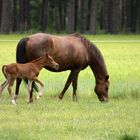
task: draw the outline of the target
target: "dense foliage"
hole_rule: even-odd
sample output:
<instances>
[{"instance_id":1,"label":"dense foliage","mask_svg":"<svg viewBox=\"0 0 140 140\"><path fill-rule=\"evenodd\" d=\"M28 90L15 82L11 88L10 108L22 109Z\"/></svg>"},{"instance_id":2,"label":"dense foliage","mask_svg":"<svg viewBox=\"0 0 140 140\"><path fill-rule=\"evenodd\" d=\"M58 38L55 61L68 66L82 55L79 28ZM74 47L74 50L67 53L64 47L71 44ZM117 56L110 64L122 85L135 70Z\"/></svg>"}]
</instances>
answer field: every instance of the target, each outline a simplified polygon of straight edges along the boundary
<instances>
[{"instance_id":1,"label":"dense foliage","mask_svg":"<svg viewBox=\"0 0 140 140\"><path fill-rule=\"evenodd\" d=\"M66 32L71 33L76 32L96 34L97 33L140 33L140 1L138 0L81 0L0 0L0 33L18 32L22 32L29 31L33 32L37 31L50 32Z\"/></svg>"}]
</instances>

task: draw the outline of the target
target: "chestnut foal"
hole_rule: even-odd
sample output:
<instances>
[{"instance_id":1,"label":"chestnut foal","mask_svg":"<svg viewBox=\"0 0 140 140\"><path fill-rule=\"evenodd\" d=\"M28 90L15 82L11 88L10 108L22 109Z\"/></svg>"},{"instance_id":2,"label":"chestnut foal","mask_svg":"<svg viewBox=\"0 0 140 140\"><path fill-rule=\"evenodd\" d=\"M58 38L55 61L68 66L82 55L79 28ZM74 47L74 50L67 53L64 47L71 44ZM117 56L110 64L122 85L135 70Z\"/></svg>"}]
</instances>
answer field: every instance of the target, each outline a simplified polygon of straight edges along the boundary
<instances>
[{"instance_id":1,"label":"chestnut foal","mask_svg":"<svg viewBox=\"0 0 140 140\"><path fill-rule=\"evenodd\" d=\"M8 85L8 90L10 95L12 99L11 102L16 105L16 98L18 97L14 96L12 98L12 89L14 82L17 78L27 79L28 81L28 86L29 98L29 102L30 104L33 100L31 94L32 85L33 81L34 81L40 84L41 88L39 91L39 95L37 97L38 100L41 95L42 97L42 92L44 85L40 80L38 80L37 76L38 76L40 71L44 66L48 66L57 70L59 67L58 63L55 62L52 57L47 54L43 56L42 56L39 58L27 63L23 64L17 63L13 63L8 65L4 65L2 68L2 71L5 77L6 77L6 81L2 84L1 83L0 90L0 97L2 94L2 92L7 85Z\"/></svg>"}]
</instances>

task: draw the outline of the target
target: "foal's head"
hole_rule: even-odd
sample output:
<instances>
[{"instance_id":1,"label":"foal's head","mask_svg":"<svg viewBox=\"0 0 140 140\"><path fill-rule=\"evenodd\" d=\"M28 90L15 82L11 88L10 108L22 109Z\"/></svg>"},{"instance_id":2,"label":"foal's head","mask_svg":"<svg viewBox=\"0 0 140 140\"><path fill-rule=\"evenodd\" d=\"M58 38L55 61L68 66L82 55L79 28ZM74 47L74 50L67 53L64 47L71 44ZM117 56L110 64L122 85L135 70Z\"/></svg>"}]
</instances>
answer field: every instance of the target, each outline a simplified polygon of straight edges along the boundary
<instances>
[{"instance_id":1,"label":"foal's head","mask_svg":"<svg viewBox=\"0 0 140 140\"><path fill-rule=\"evenodd\" d=\"M59 69L59 64L54 61L54 59L49 55L48 54L44 55L46 56L45 66L46 65L57 70Z\"/></svg>"},{"instance_id":2,"label":"foal's head","mask_svg":"<svg viewBox=\"0 0 140 140\"><path fill-rule=\"evenodd\" d=\"M108 97L109 83L109 76L107 75L103 81L101 81L97 82L95 87L95 91L98 97L98 98L101 102L106 101L108 101Z\"/></svg>"}]
</instances>

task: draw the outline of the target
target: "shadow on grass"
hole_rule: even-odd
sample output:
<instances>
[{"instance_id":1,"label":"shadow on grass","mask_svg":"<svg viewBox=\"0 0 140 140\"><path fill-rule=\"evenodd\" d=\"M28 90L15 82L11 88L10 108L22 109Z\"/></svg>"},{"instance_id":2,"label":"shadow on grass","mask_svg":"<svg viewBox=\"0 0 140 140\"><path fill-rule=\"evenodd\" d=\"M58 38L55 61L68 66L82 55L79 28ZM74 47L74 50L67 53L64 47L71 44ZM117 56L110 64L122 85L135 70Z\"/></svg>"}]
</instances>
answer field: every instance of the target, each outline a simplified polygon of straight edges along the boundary
<instances>
[{"instance_id":1,"label":"shadow on grass","mask_svg":"<svg viewBox=\"0 0 140 140\"><path fill-rule=\"evenodd\" d=\"M140 140L140 138L138 136L125 134L125 135L120 138L120 140Z\"/></svg>"}]
</instances>

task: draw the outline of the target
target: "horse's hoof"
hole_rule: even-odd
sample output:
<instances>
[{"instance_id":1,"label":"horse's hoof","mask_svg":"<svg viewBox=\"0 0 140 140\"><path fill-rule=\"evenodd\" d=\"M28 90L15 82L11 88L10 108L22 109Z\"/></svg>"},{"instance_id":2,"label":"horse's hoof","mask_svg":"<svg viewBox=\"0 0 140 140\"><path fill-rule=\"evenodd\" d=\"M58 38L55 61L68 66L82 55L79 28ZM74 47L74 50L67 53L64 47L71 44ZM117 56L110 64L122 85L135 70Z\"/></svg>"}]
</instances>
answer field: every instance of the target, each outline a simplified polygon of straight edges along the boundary
<instances>
[{"instance_id":1,"label":"horse's hoof","mask_svg":"<svg viewBox=\"0 0 140 140\"><path fill-rule=\"evenodd\" d=\"M63 96L59 96L59 99L62 100L63 98Z\"/></svg>"},{"instance_id":2,"label":"horse's hoof","mask_svg":"<svg viewBox=\"0 0 140 140\"><path fill-rule=\"evenodd\" d=\"M74 93L72 97L73 98L73 102L77 102L77 97Z\"/></svg>"},{"instance_id":3,"label":"horse's hoof","mask_svg":"<svg viewBox=\"0 0 140 140\"><path fill-rule=\"evenodd\" d=\"M30 99L27 103L29 104L33 102L33 98L31 101Z\"/></svg>"}]
</instances>

